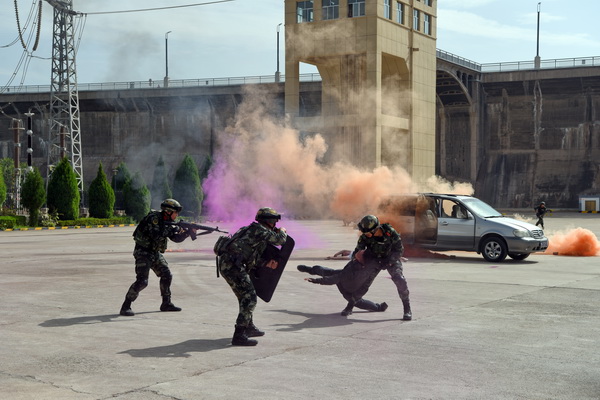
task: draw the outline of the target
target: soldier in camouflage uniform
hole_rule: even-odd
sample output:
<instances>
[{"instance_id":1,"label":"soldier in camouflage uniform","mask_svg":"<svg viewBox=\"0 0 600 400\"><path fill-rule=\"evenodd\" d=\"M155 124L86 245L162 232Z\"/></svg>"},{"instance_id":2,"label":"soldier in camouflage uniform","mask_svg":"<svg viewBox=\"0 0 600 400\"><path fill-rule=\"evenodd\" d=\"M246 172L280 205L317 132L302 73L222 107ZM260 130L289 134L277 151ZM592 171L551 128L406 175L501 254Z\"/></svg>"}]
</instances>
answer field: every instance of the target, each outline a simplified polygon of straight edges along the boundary
<instances>
[{"instance_id":1,"label":"soldier in camouflage uniform","mask_svg":"<svg viewBox=\"0 0 600 400\"><path fill-rule=\"evenodd\" d=\"M407 321L412 319L407 281L403 275L403 271L401 259L404 250L400 234L389 224L380 224L378 218L373 215L367 215L358 223L358 228L362 233L358 240L357 245L353 253L352 258L361 250L365 250L365 256L369 263L374 263L378 270L387 270L396 286L400 299L402 300L404 312L403 319Z\"/></svg>"},{"instance_id":2,"label":"soldier in camouflage uniform","mask_svg":"<svg viewBox=\"0 0 600 400\"><path fill-rule=\"evenodd\" d=\"M120 315L133 317L134 313L131 309L131 303L135 301L139 294L148 284L149 271L153 270L160 279L160 289L162 297L161 311L181 311L181 308L175 306L171 301L171 293L170 288L172 280L172 275L169 269L168 264L162 254L167 248L167 239L177 242L181 242L189 236L188 232L173 223L182 209L181 205L175 199L165 199L161 205L161 211L152 211L141 220L133 234L135 245L134 249L136 280L130 287L120 310Z\"/></svg>"},{"instance_id":3,"label":"soldier in camouflage uniform","mask_svg":"<svg viewBox=\"0 0 600 400\"><path fill-rule=\"evenodd\" d=\"M275 228L275 224L282 218L274 209L266 207L258 210L255 219L250 225L240 228L232 237L224 252L219 258L219 264L220 272L231 288L238 299L239 305L239 313L236 320L235 330L232 340L232 345L243 346L254 346L258 342L248 337L264 336L264 332L257 328L253 322L253 312L257 303L257 295L253 284L248 273L258 265L261 255L269 243L277 246L282 245L286 242L287 236L285 228ZM274 269L277 265L269 266Z\"/></svg>"}]
</instances>

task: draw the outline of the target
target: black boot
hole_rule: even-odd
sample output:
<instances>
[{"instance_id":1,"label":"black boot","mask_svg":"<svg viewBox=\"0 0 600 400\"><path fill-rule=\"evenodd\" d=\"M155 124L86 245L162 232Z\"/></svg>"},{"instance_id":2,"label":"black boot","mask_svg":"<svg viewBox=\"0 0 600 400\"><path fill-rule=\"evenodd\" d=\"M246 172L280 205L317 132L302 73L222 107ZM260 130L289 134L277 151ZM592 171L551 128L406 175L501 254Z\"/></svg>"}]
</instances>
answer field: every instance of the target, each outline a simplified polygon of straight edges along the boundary
<instances>
[{"instance_id":1,"label":"black boot","mask_svg":"<svg viewBox=\"0 0 600 400\"><path fill-rule=\"evenodd\" d=\"M174 312L183 310L179 307L177 307L173 304L172 304L170 296L163 296L163 301L160 307L160 311L172 311Z\"/></svg>"},{"instance_id":2,"label":"black boot","mask_svg":"<svg viewBox=\"0 0 600 400\"><path fill-rule=\"evenodd\" d=\"M133 316L135 315L131 308L131 305L132 301L126 298L122 305L121 309L120 310L120 315L125 316Z\"/></svg>"},{"instance_id":3,"label":"black boot","mask_svg":"<svg viewBox=\"0 0 600 400\"><path fill-rule=\"evenodd\" d=\"M381 302L383 303L378 304L378 311L383 312L387 310L388 306L389 305L385 302Z\"/></svg>"},{"instance_id":4,"label":"black boot","mask_svg":"<svg viewBox=\"0 0 600 400\"><path fill-rule=\"evenodd\" d=\"M412 320L412 314L410 304L410 300L408 299L404 300L402 300L404 311L403 319L404 321L408 321Z\"/></svg>"},{"instance_id":5,"label":"black boot","mask_svg":"<svg viewBox=\"0 0 600 400\"><path fill-rule=\"evenodd\" d=\"M265 332L261 330L254 325L252 321L251 321L249 325L246 328L245 333L247 337L257 337L264 336Z\"/></svg>"},{"instance_id":6,"label":"black boot","mask_svg":"<svg viewBox=\"0 0 600 400\"><path fill-rule=\"evenodd\" d=\"M354 304L350 303L348 303L345 309L341 311L341 316L347 316L352 314L352 309L353 311Z\"/></svg>"},{"instance_id":7,"label":"black boot","mask_svg":"<svg viewBox=\"0 0 600 400\"><path fill-rule=\"evenodd\" d=\"M304 272L307 273L312 274L312 267L305 265L298 265L297 268L300 272Z\"/></svg>"},{"instance_id":8,"label":"black boot","mask_svg":"<svg viewBox=\"0 0 600 400\"><path fill-rule=\"evenodd\" d=\"M234 346L254 346L258 344L257 340L249 339L245 332L247 327L236 325L234 333L231 344Z\"/></svg>"}]
</instances>

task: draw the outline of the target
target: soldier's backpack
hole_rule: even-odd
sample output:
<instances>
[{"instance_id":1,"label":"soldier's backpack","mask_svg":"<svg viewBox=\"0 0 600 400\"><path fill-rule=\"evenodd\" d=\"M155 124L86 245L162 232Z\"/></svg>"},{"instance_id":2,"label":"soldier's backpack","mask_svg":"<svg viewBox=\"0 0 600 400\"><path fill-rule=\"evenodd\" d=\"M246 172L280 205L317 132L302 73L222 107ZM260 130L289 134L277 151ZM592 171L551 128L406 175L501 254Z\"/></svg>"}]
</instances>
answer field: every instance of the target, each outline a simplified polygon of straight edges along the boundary
<instances>
[{"instance_id":1,"label":"soldier's backpack","mask_svg":"<svg viewBox=\"0 0 600 400\"><path fill-rule=\"evenodd\" d=\"M223 236L219 236L215 244L213 249L216 256L220 256L223 255L229 245L232 241L232 236L230 235L224 236L226 235L221 235Z\"/></svg>"}]
</instances>

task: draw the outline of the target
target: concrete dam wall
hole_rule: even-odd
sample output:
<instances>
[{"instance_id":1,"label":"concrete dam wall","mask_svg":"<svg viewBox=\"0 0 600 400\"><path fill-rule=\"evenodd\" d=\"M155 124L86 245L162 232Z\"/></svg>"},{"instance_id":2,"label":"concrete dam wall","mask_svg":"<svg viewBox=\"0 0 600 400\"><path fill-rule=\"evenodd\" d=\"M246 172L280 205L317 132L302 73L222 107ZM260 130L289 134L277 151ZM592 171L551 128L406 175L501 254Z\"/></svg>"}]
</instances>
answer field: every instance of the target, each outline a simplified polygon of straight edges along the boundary
<instances>
[{"instance_id":1,"label":"concrete dam wall","mask_svg":"<svg viewBox=\"0 0 600 400\"><path fill-rule=\"evenodd\" d=\"M452 106L438 105L436 173L451 181L471 182L476 195L497 208L527 208L544 199L551 208L577 208L578 194L600 194L600 141L599 137L600 67L481 74L480 80L474 87L477 93L472 104ZM235 122L236 111L248 94L248 86L270 100L272 116L284 119L284 84L263 84L213 87L142 89L79 92L84 179L87 185L95 177L99 162L103 163L107 176L123 160L133 172L140 171L149 185L158 157L162 156L173 174L185 154L190 154L200 168L214 152L219 132ZM0 157L13 157L13 134L9 129L11 118L21 118L26 123L25 113L29 110L35 113L34 120L33 162L45 176L48 129L48 113L49 93L17 94L0 94ZM320 115L320 82L301 83L300 115ZM26 135L21 132L21 161L26 160Z\"/></svg>"}]
</instances>

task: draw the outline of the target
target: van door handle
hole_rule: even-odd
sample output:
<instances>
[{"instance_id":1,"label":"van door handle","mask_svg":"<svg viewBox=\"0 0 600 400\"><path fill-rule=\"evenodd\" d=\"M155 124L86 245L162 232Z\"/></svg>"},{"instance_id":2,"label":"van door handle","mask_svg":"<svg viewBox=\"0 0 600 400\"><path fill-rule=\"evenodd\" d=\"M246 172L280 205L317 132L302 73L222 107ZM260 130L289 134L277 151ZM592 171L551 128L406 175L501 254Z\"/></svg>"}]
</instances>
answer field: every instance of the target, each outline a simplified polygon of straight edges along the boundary
<instances>
[{"instance_id":1,"label":"van door handle","mask_svg":"<svg viewBox=\"0 0 600 400\"><path fill-rule=\"evenodd\" d=\"M443 221L442 220L441 225L448 225L448 222L447 221Z\"/></svg>"}]
</instances>

